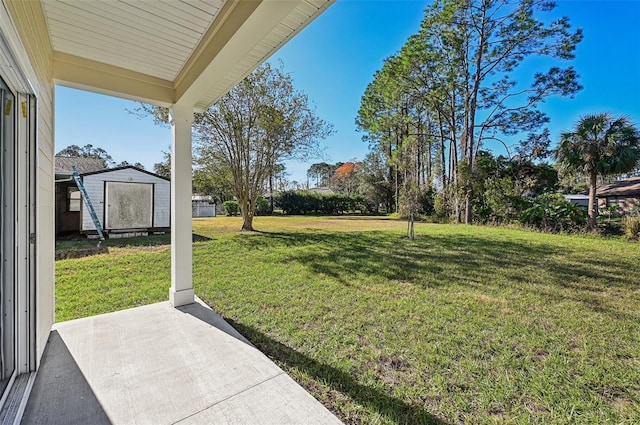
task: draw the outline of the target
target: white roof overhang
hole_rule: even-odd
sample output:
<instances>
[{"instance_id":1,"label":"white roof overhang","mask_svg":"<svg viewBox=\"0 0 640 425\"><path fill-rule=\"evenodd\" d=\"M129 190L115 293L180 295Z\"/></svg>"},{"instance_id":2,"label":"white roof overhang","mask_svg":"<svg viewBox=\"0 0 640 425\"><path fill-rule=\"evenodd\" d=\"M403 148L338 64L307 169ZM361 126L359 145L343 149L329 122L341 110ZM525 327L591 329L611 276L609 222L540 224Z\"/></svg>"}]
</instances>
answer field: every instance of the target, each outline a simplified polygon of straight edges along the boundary
<instances>
[{"instance_id":1,"label":"white roof overhang","mask_svg":"<svg viewBox=\"0 0 640 425\"><path fill-rule=\"evenodd\" d=\"M150 1L130 0L112 1L90 0L40 0L43 20L40 30L49 40L52 48L53 78L57 84L151 103L162 106L181 104L192 106L197 111L205 110L332 4L334 0L167 0Z\"/></svg>"}]
</instances>

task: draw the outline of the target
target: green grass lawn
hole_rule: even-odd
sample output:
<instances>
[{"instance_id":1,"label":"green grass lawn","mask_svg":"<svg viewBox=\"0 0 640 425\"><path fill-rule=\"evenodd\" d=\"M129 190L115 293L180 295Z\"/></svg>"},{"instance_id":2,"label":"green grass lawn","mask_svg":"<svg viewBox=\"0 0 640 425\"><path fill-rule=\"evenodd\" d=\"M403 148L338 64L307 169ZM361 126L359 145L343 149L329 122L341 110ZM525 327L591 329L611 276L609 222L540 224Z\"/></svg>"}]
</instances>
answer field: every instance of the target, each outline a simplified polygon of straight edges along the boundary
<instances>
[{"instance_id":1,"label":"green grass lawn","mask_svg":"<svg viewBox=\"0 0 640 425\"><path fill-rule=\"evenodd\" d=\"M620 240L534 233L515 229L419 224L415 242L403 238L405 223L392 220L355 218L259 217L255 224L263 233L235 233L241 222L236 218L194 219L194 233L206 237L194 244L194 281L196 293L343 420L349 424L480 423L640 423L640 244ZM170 272L169 245L111 247L109 254L57 262L57 321L66 320L168 299Z\"/></svg>"}]
</instances>

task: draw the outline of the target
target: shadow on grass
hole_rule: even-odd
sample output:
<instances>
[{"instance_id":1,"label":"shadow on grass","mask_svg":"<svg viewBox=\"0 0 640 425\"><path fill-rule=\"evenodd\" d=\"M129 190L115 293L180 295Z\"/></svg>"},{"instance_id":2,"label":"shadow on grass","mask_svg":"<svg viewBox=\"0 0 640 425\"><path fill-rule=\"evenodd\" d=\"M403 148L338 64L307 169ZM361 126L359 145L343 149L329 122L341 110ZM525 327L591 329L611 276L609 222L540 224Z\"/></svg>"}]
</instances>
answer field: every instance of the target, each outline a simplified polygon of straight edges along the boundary
<instances>
[{"instance_id":1,"label":"shadow on grass","mask_svg":"<svg viewBox=\"0 0 640 425\"><path fill-rule=\"evenodd\" d=\"M261 233L261 237L237 238L238 243L252 250L265 250L284 246L289 247L285 261L296 261L313 273L328 276L347 286L353 286L358 274L377 277L381 280L398 281L428 287L451 285L492 288L542 293L556 301L564 299L580 302L599 312L615 317L640 319L640 315L630 315L611 306L602 294L613 289L636 291L640 288L640 282L628 275L637 266L623 257L597 258L598 252L587 253L583 248L575 248L537 241L533 243L523 239L493 239L482 235L454 234L445 236L424 234L412 241L401 238L400 234L378 231L361 232L299 232L291 233L283 232Z\"/></svg>"},{"instance_id":2,"label":"shadow on grass","mask_svg":"<svg viewBox=\"0 0 640 425\"><path fill-rule=\"evenodd\" d=\"M89 240L85 238L76 240L71 240L57 241L55 246L56 252L56 260L71 258L77 258L90 256L107 253L109 248L125 248L144 247L165 246L171 244L171 237L170 233L159 235L153 235L128 238L109 239L100 242L97 240ZM203 242L212 240L209 237L193 233L192 238L192 242Z\"/></svg>"},{"instance_id":3,"label":"shadow on grass","mask_svg":"<svg viewBox=\"0 0 640 425\"><path fill-rule=\"evenodd\" d=\"M432 424L445 425L446 423L419 406L413 405L392 396L385 391L367 386L358 382L350 375L341 370L317 361L271 338L253 327L226 318L225 320L235 329L250 340L257 348L273 360L285 366L288 370L295 369L301 371L315 380L325 383L335 390L354 400L361 405L377 411L380 415L384 416L398 424ZM336 412L332 406L327 406Z\"/></svg>"},{"instance_id":4,"label":"shadow on grass","mask_svg":"<svg viewBox=\"0 0 640 425\"><path fill-rule=\"evenodd\" d=\"M192 241L195 242L203 242L212 240L212 238L194 233L192 235ZM170 241L169 242L170 244Z\"/></svg>"}]
</instances>

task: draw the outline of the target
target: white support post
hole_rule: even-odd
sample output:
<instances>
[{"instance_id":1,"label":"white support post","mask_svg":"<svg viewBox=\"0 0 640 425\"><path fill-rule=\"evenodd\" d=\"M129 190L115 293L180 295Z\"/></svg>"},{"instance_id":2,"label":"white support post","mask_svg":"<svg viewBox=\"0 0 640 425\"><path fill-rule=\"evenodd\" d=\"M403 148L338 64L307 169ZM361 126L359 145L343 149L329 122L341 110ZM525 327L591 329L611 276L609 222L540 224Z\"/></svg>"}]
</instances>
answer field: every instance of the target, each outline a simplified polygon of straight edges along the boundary
<instances>
[{"instance_id":1,"label":"white support post","mask_svg":"<svg viewBox=\"0 0 640 425\"><path fill-rule=\"evenodd\" d=\"M195 302L192 278L192 209L191 205L192 185L192 134L193 108L183 105L174 105L170 110L170 117L172 129L171 166L171 278L170 301L172 306L177 307Z\"/></svg>"}]
</instances>

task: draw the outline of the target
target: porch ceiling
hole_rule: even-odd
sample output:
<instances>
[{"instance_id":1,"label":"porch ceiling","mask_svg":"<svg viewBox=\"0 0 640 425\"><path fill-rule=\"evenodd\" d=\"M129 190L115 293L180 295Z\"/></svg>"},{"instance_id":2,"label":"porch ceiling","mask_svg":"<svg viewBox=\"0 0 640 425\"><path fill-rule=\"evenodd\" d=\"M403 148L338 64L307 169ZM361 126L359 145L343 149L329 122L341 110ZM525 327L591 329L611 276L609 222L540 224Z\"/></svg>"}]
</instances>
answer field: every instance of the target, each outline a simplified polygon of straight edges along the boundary
<instances>
[{"instance_id":1,"label":"porch ceiling","mask_svg":"<svg viewBox=\"0 0 640 425\"><path fill-rule=\"evenodd\" d=\"M59 84L167 106L174 103L187 103L202 111L216 101L294 35L326 9L335 0L161 0L153 1L125 0L105 2L101 0L40 0L44 26L39 30L49 39L53 52L53 75L55 82Z\"/></svg>"}]
</instances>

